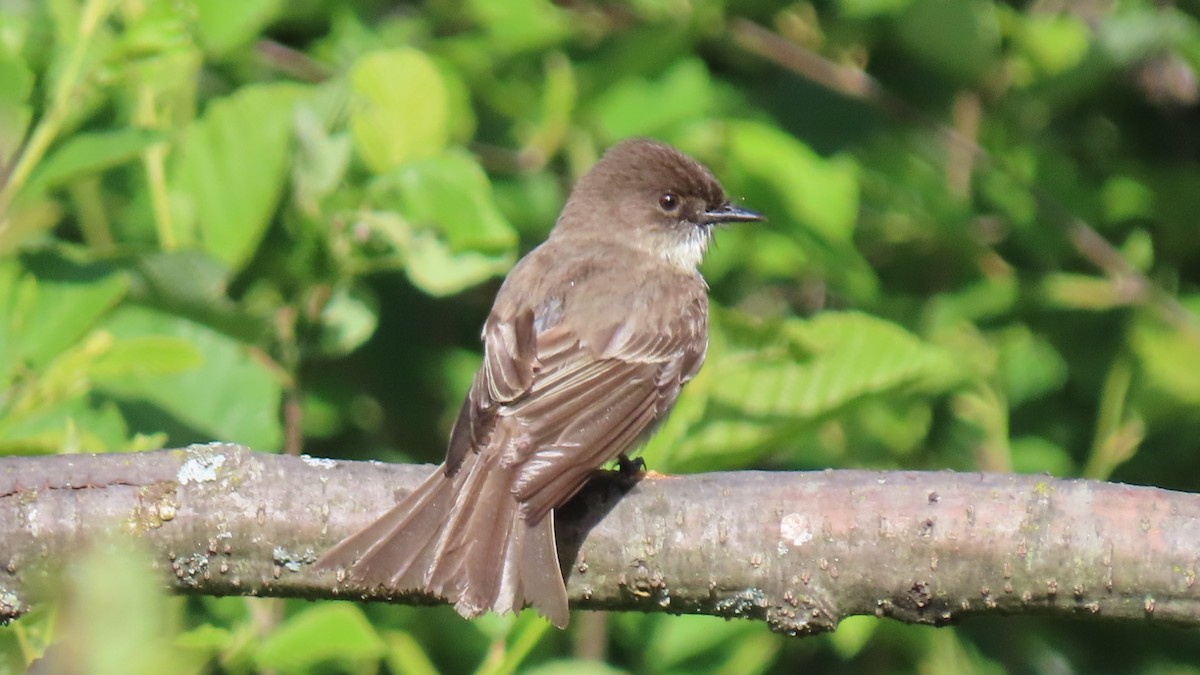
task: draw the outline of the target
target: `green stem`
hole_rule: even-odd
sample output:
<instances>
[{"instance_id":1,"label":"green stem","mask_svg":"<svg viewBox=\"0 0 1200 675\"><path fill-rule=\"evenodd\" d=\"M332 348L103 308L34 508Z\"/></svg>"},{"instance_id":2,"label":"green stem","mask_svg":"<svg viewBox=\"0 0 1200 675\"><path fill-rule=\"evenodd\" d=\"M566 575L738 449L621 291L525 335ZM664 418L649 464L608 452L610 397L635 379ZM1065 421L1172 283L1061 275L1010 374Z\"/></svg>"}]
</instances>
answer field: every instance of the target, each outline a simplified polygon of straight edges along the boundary
<instances>
[{"instance_id":1,"label":"green stem","mask_svg":"<svg viewBox=\"0 0 1200 675\"><path fill-rule=\"evenodd\" d=\"M1109 368L1102 390L1093 442L1089 457L1083 472L1083 477L1105 481L1119 462L1128 458L1128 442L1118 443L1119 437L1124 430L1126 403L1132 383L1133 369L1130 358L1126 355L1119 355ZM1125 448L1119 453L1115 452L1119 448Z\"/></svg>"},{"instance_id":2,"label":"green stem","mask_svg":"<svg viewBox=\"0 0 1200 675\"><path fill-rule=\"evenodd\" d=\"M78 39L71 52L53 93L49 108L28 139L4 185L0 187L0 219L7 212L17 194L60 131L72 108L70 102L77 92L81 71L96 31L107 18L112 9L112 0L86 0L81 17ZM0 233L6 228L4 221L0 220Z\"/></svg>"},{"instance_id":3,"label":"green stem","mask_svg":"<svg viewBox=\"0 0 1200 675\"><path fill-rule=\"evenodd\" d=\"M142 159L147 178L151 204L157 236L161 247L168 251L178 248L178 242L172 222L166 180L166 165L167 143L157 143L143 151ZM143 86L139 92L136 117L136 123L146 128L159 128L159 122L155 102L154 92L149 86Z\"/></svg>"},{"instance_id":4,"label":"green stem","mask_svg":"<svg viewBox=\"0 0 1200 675\"><path fill-rule=\"evenodd\" d=\"M110 224L104 207L100 181L97 176L89 176L69 185L68 190L84 241L93 249L102 253L111 253L115 246Z\"/></svg>"}]
</instances>

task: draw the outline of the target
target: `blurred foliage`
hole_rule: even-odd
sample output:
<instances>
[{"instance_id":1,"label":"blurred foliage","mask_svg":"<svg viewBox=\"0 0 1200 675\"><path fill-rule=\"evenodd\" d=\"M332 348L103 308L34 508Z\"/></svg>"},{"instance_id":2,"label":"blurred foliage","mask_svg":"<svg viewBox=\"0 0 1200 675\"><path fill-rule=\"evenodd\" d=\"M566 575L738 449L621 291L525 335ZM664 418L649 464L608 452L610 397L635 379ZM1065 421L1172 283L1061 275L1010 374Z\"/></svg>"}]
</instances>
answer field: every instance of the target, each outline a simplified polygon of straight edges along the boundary
<instances>
[{"instance_id":1,"label":"blurred foliage","mask_svg":"<svg viewBox=\"0 0 1200 675\"><path fill-rule=\"evenodd\" d=\"M655 470L854 467L1026 471L1200 489L1200 188L1199 3L1136 1L1067 3L978 0L710 0L386 2L382 0L0 0L0 454L119 452L218 439L272 451L434 462L478 358L478 331L502 274L549 230L573 180L617 139L642 134L670 141L711 165L734 197L770 216L768 224L722 230L704 269L713 289L714 318L709 362L645 453ZM855 617L831 635L800 640L771 635L761 623L626 614L559 633L529 614L462 622L447 609L223 598L164 599L150 592L135 560L104 552L82 559L59 600L0 630L0 671L17 671L47 648L77 672L686 672L691 673L1197 671L1198 642L1146 626L1046 623L1036 618L988 619L938 631ZM863 88L848 72L864 69L880 86ZM577 661L600 647L607 664Z\"/></svg>"}]
</instances>

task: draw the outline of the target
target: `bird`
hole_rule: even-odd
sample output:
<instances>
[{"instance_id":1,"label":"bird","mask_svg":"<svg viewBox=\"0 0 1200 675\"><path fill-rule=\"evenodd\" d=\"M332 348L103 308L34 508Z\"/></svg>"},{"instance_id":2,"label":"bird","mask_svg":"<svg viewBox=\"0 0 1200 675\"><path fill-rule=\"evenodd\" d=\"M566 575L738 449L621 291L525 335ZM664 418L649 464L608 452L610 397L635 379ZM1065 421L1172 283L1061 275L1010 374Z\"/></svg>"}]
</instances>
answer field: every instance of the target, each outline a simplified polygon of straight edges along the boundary
<instances>
[{"instance_id":1,"label":"bird","mask_svg":"<svg viewBox=\"0 0 1200 675\"><path fill-rule=\"evenodd\" d=\"M568 597L555 541L554 512L579 491L596 471L637 447L668 414L683 387L702 367L708 343L708 287L698 269L717 224L764 220L762 216L732 203L707 167L664 142L636 137L613 146L577 181L547 239L518 262L501 285L481 333L484 356L452 428L443 465L381 517L333 547L317 562L320 569L334 570L357 583L395 593L416 592L445 598L464 617L520 611L529 605L560 629L569 623Z\"/></svg>"}]
</instances>

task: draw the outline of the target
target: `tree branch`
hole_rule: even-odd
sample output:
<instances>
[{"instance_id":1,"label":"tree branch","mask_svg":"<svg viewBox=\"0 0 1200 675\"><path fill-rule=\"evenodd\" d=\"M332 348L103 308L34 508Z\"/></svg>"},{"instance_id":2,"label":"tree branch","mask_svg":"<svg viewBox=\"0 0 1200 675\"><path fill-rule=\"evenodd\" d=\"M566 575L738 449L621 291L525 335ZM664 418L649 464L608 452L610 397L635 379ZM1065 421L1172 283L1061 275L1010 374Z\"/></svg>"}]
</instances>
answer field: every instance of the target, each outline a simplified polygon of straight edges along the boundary
<instances>
[{"instance_id":1,"label":"tree branch","mask_svg":"<svg viewBox=\"0 0 1200 675\"><path fill-rule=\"evenodd\" d=\"M831 629L846 615L873 614L915 623L943 624L981 613L1032 613L1145 620L1200 625L1200 590L1195 583L1200 551L1200 496L1161 489L1033 476L908 472L829 471L812 473L733 472L674 477L651 475L632 486L611 475L598 478L559 514L559 544L574 608L696 613L767 620L773 629L797 635ZM240 445L214 444L148 453L0 459L0 593L0 618L11 619L27 609L47 568L69 558L81 543L107 530L142 538L177 592L386 600L387 593L338 581L334 573L315 573L311 566L322 550L369 521L429 474L431 467L312 459L252 453ZM430 602L429 598L405 597L404 602Z\"/></svg>"}]
</instances>

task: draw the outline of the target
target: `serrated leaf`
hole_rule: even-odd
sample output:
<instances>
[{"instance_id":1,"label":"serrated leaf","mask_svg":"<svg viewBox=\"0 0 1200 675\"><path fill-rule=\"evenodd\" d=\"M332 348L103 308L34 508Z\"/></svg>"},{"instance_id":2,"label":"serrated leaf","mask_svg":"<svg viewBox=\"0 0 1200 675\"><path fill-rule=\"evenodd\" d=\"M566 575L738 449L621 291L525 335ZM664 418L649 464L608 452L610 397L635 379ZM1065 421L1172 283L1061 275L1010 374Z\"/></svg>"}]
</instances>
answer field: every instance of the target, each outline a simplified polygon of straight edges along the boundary
<instances>
[{"instance_id":1,"label":"serrated leaf","mask_svg":"<svg viewBox=\"0 0 1200 675\"><path fill-rule=\"evenodd\" d=\"M826 312L808 321L791 320L755 327L730 312L728 319L716 313L707 363L683 392L677 405L681 418L671 417L646 449L647 462L677 470L709 470L742 466L795 436L796 431L823 420L847 406L880 395L923 392L928 395L951 390L965 375L947 351L925 342L889 321L854 312Z\"/></svg>"},{"instance_id":2,"label":"serrated leaf","mask_svg":"<svg viewBox=\"0 0 1200 675\"><path fill-rule=\"evenodd\" d=\"M428 56L416 49L404 48L372 53L360 58L351 69L350 78L353 95L350 117L350 126L358 154L372 171L380 173L402 166L408 162L437 155L446 147L450 133L450 97L441 72Z\"/></svg>"},{"instance_id":3,"label":"serrated leaf","mask_svg":"<svg viewBox=\"0 0 1200 675\"><path fill-rule=\"evenodd\" d=\"M358 607L349 603L325 603L305 609L290 617L263 639L255 656L258 669L286 673L309 672L320 664L329 662L346 665L377 661L385 652L385 644Z\"/></svg>"},{"instance_id":4,"label":"serrated leaf","mask_svg":"<svg viewBox=\"0 0 1200 675\"><path fill-rule=\"evenodd\" d=\"M952 381L960 375L953 359L939 348L925 343L893 323L856 312L826 312L805 323L800 333L817 350L810 359L799 361L771 358L746 360L734 359L713 366L724 385L712 392L713 401L739 409L749 415L766 418L783 417L813 419L832 411L861 396L932 382Z\"/></svg>"},{"instance_id":5,"label":"serrated leaf","mask_svg":"<svg viewBox=\"0 0 1200 675\"><path fill-rule=\"evenodd\" d=\"M761 122L736 120L717 125L707 124L708 132L727 143L722 159L726 162L730 194L766 215L769 223L762 227L733 229L719 234L717 250L728 244L732 250L742 246L742 258L754 261L755 268L795 278L800 271L823 276L839 291L864 302L878 295L878 282L870 265L853 244L859 209L859 167L848 154L825 158L787 132ZM737 261L714 256L713 262L736 266ZM781 234L794 241L781 247L776 243ZM698 136L704 125L692 131Z\"/></svg>"},{"instance_id":6,"label":"serrated leaf","mask_svg":"<svg viewBox=\"0 0 1200 675\"><path fill-rule=\"evenodd\" d=\"M285 84L245 86L231 96L211 102L203 117L189 126L169 178L176 231L181 241L187 242L194 237L207 252L237 272L248 262L269 226L287 178L293 106L308 91L300 86Z\"/></svg>"}]
</instances>

